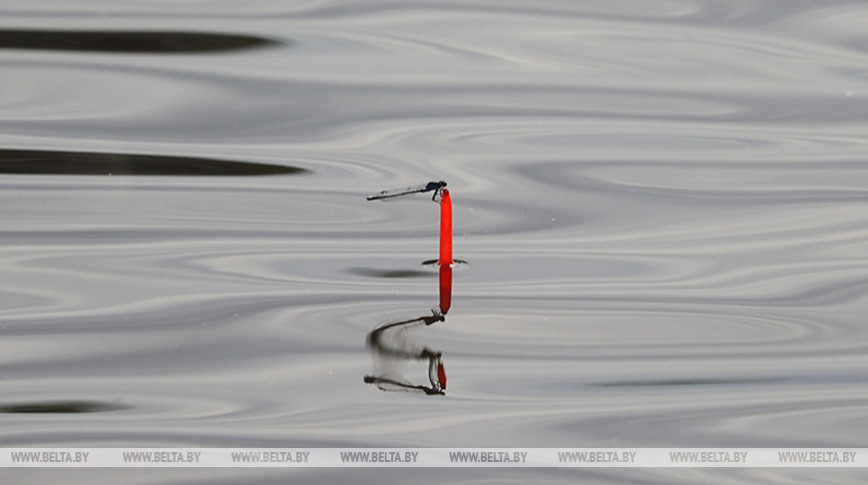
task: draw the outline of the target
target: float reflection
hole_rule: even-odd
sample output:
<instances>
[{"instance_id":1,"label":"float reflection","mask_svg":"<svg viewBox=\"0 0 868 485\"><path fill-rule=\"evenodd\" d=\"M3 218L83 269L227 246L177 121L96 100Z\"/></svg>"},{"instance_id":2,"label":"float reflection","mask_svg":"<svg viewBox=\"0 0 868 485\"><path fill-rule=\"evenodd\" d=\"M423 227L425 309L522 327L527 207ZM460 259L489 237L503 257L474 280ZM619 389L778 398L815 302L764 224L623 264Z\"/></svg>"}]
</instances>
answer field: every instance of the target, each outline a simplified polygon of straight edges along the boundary
<instances>
[{"instance_id":1,"label":"float reflection","mask_svg":"<svg viewBox=\"0 0 868 485\"><path fill-rule=\"evenodd\" d=\"M440 266L439 279L439 307L431 310L431 314L401 321L382 324L367 335L367 346L372 353L374 372L364 377L364 382L375 385L384 391L420 392L429 395L444 395L446 387L446 374L441 351L418 345L408 338L409 333L418 329L427 327L438 322L445 322L447 314L451 306L452 278L452 266ZM405 376L405 366L410 362L419 363L427 363L427 371L428 385L415 383Z\"/></svg>"}]
</instances>

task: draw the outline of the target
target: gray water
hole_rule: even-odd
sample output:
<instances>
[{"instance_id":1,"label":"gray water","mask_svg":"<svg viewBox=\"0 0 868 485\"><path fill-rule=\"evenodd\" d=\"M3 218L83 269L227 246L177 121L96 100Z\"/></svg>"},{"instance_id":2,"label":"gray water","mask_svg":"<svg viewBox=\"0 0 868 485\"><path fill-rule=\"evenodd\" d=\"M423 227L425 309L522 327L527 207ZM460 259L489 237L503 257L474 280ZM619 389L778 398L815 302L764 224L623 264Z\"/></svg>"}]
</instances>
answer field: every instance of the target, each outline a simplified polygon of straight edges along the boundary
<instances>
[{"instance_id":1,"label":"gray water","mask_svg":"<svg viewBox=\"0 0 868 485\"><path fill-rule=\"evenodd\" d=\"M459 1L161 2L37 1L0 3L0 446L177 447L597 447L866 447L868 372L866 325L868 278L868 3L837 1L741 0L530 2ZM284 483L288 477L343 483L512 481L623 483L731 483L735 481L814 483L819 478L852 484L859 474L845 470L437 470L121 470L1 472L9 484L56 477L88 483ZM386 356L367 343L369 333L384 325L431 315L439 300L437 271L420 263L436 257L439 207L424 194L393 203L367 202L364 197L381 189L447 179L455 206L455 256L468 262L455 269L452 307L444 321L405 329L392 341L411 355L424 347L441 355L449 379L444 395L382 391L363 377L386 373L428 387L427 360Z\"/></svg>"}]
</instances>

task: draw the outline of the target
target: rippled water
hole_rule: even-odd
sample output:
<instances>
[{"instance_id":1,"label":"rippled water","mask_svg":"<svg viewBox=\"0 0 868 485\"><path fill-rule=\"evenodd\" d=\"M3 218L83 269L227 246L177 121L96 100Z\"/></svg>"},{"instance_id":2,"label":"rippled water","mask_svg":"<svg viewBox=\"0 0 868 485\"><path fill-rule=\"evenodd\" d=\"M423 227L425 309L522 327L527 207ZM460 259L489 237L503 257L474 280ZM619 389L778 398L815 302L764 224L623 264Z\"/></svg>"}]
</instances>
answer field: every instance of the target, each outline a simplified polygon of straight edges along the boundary
<instances>
[{"instance_id":1,"label":"rippled water","mask_svg":"<svg viewBox=\"0 0 868 485\"><path fill-rule=\"evenodd\" d=\"M412 446L638 446L863 447L867 446L868 180L868 4L842 1L740 0L529 2L233 2L148 3L43 1L0 4L0 216L0 442L4 446ZM356 483L380 483L384 476L421 482L493 480L623 483L724 483L783 479L812 484L819 474L809 470L440 470L437 475L404 470L334 470L291 472ZM447 179L455 205L455 256L469 262L454 271L452 306L444 321L427 321L440 301L437 271L420 263L437 256L438 207L425 195L394 203L366 202L364 196L384 188ZM81 483L234 483L240 477L281 484L287 471L141 471L81 471ZM449 376L443 395L418 388L437 386L427 367L434 354ZM855 473L822 470L823 479L852 483ZM382 385L386 392L365 376L385 376L404 385ZM372 343L369 332L398 321L382 338Z\"/></svg>"}]
</instances>

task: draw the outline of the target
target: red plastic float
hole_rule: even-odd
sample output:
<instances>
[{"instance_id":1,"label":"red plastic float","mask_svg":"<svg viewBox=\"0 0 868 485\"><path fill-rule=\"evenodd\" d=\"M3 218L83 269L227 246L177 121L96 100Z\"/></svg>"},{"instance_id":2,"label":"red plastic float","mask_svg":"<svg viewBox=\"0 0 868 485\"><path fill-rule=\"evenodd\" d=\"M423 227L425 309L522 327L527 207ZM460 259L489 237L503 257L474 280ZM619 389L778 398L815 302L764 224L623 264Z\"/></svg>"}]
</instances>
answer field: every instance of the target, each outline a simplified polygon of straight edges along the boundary
<instances>
[{"instance_id":1,"label":"red plastic float","mask_svg":"<svg viewBox=\"0 0 868 485\"><path fill-rule=\"evenodd\" d=\"M441 209L440 234L440 253L438 263L441 267L454 265L452 246L452 204L450 195L448 189L443 188L440 201Z\"/></svg>"}]
</instances>

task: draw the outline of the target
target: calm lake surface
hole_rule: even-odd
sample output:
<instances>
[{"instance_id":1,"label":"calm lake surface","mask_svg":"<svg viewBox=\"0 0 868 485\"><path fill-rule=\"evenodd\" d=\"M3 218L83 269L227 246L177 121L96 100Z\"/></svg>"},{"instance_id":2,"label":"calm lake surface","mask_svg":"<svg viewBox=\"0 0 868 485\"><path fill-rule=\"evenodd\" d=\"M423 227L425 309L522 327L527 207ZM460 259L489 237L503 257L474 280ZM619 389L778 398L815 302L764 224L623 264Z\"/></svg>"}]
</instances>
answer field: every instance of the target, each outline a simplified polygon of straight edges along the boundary
<instances>
[{"instance_id":1,"label":"calm lake surface","mask_svg":"<svg viewBox=\"0 0 868 485\"><path fill-rule=\"evenodd\" d=\"M0 2L0 446L113 447L863 447L868 446L868 37L868 3L840 1L743 0L503 2L489 1L117 2ZM610 470L342 470L85 470L75 471L3 470L4 483L28 483L35 477L96 484L286 483L286 479L320 479L335 483L527 481L615 483L854 482L859 470L710 469ZM451 307L444 322L393 326L372 344L369 333L388 324L432 316L440 301L437 270L421 263L437 257L439 208L426 193L390 203L364 200L380 189L446 179L454 202L455 257L468 261L454 270ZM443 395L427 393L429 356L437 354L449 379ZM386 393L365 376L394 380Z\"/></svg>"}]
</instances>

